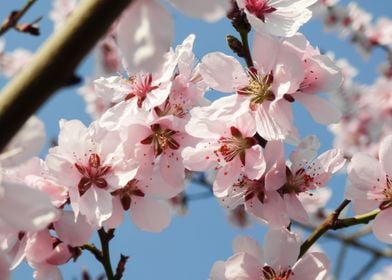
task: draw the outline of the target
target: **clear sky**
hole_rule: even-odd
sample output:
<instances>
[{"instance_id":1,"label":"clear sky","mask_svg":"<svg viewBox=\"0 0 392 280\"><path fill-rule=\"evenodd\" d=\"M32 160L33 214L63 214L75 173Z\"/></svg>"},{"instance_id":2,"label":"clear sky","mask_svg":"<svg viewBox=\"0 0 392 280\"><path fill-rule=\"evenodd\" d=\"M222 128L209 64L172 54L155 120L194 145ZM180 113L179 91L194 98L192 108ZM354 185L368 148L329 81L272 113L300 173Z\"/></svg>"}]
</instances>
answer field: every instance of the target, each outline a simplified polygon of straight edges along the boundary
<instances>
[{"instance_id":1,"label":"clear sky","mask_svg":"<svg viewBox=\"0 0 392 280\"><path fill-rule=\"evenodd\" d=\"M245 230L234 228L228 223L224 209L220 207L214 198L190 203L188 214L182 217L174 217L170 226L164 232L157 234L143 232L131 224L129 218L116 232L116 237L111 243L112 262L117 263L120 253L130 256L126 269L124 279L141 280L165 279L178 280L196 280L207 279L214 261L227 259L232 254L231 243L235 236L239 234L251 236L262 242L266 227L255 223ZM384 58L382 51L376 51L365 61L346 40L339 39L337 33L324 33L321 22L316 18L304 26L301 30L313 45L324 51L333 51L338 58L345 57L360 71L356 80L365 83L370 83L376 78L376 68ZM195 53L200 58L209 51L220 51L232 55L224 40L227 34L237 35L228 20L224 19L214 24L209 24L183 16L170 8L176 25L174 46L178 44L190 33L196 34ZM90 120L84 111L85 107L81 98L76 93L77 86L60 92L41 109L38 114L46 124L48 139L57 138L59 118L72 119L77 118L88 124ZM11 31L5 36L8 51L20 46L35 50L51 32L53 26L48 18L48 12L51 5L51 0L39 0L24 19L29 20L44 15L41 25L42 36L36 38ZM298 106L295 123L299 126L301 136L316 134L320 139L323 151L330 147L332 138L325 128L315 123L303 109ZM79 279L82 266L87 268L91 274L96 276L103 272L102 268L88 252L84 252L77 262L68 264L61 268L65 279ZM357 3L378 17L382 15L392 17L392 1L378 0L366 1L362 0ZM349 279L351 267L354 271L370 257L352 249L346 262L347 267L342 274L342 279ZM346 177L340 176L329 184L336 192L328 207L334 208L342 200ZM26 0L2 1L0 3L0 20L6 17L9 12L22 6ZM336 242L323 239L321 245L328 253L332 260L336 258L339 247ZM12 279L30 279L32 270L24 263L12 275ZM91 59L84 62L77 73L83 76L93 72ZM191 193L203 192L203 187L193 185L188 187ZM376 272L385 262L381 262L371 270ZM5 80L0 78L0 86L4 85ZM368 241L377 244L372 237ZM304 237L309 234L304 231ZM349 1L341 1L345 4Z\"/></svg>"}]
</instances>

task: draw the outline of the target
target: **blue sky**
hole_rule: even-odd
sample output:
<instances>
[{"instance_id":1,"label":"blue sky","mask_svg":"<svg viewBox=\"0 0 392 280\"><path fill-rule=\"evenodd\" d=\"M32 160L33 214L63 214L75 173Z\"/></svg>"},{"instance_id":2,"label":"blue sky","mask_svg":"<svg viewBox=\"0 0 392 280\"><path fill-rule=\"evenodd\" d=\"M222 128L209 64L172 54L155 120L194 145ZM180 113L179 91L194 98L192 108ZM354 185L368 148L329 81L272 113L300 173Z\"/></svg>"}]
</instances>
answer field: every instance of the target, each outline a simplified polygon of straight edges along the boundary
<instances>
[{"instance_id":1,"label":"blue sky","mask_svg":"<svg viewBox=\"0 0 392 280\"><path fill-rule=\"evenodd\" d=\"M130 256L126 269L124 279L174 279L198 280L207 278L214 261L227 259L232 253L231 243L235 236L239 234L251 236L262 242L266 227L255 223L248 229L236 229L229 224L224 209L220 207L214 198L190 203L188 214L182 217L174 217L168 229L159 234L146 233L133 226L128 218L116 232L116 236L111 245L112 262L117 263L120 253ZM377 50L365 61L346 40L339 39L336 33L325 33L319 19L314 19L303 27L302 31L313 45L323 50L332 50L338 58L345 57L360 71L356 80L365 83L370 83L375 79L377 67L385 57L383 52ZM178 44L191 33L196 34L195 52L198 58L211 51L220 51L232 55L224 40L227 34L237 35L228 20L224 19L212 25L183 16L170 8L176 25L174 45ZM76 93L77 86L59 92L37 113L45 122L49 141L53 138L57 138L59 119L81 119L86 125L90 121L81 98ZM43 15L41 26L42 35L37 38L11 31L5 36L8 51L19 46L35 50L52 31L52 25L47 15L52 1L40 0L25 17L27 21ZM322 152L331 146L332 137L325 128L313 122L311 117L299 106L296 110L296 123L299 127L301 135L316 134L322 142ZM89 253L84 252L77 262L68 264L61 268L65 279L73 279L80 278L81 268L85 267L93 275L97 276L103 271L101 267ZM392 1L375 0L371 1L357 1L360 6L366 9L376 16L392 16ZM342 279L349 279L353 272L350 268L354 267L354 271L370 257L356 250L350 249L347 261L347 266L342 275ZM345 183L345 176L338 176L329 184L336 193L329 206L334 208L342 200ZM24 4L24 0L0 1L0 19L4 19L11 10L19 8ZM324 238L320 245L336 260L339 247L337 243ZM12 275L12 279L30 279L32 270L24 263ZM91 58L83 63L78 70L78 74L85 75L93 72ZM197 193L203 191L200 186L191 185L188 191ZM371 271L378 271L385 261L375 266ZM369 242L379 245L371 236ZM5 80L0 78L0 85L4 86ZM95 236L94 242L98 243Z\"/></svg>"}]
</instances>

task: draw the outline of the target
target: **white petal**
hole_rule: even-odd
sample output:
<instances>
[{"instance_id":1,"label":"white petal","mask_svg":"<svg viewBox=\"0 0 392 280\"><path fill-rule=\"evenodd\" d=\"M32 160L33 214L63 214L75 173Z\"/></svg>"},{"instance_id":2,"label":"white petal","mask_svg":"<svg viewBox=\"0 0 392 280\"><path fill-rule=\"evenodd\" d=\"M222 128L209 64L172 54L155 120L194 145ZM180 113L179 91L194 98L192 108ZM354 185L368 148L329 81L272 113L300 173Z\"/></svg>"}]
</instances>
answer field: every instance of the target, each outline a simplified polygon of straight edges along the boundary
<instances>
[{"instance_id":1,"label":"white petal","mask_svg":"<svg viewBox=\"0 0 392 280\"><path fill-rule=\"evenodd\" d=\"M173 23L170 15L163 6L154 0L143 0L134 2L123 15L117 27L118 34L117 39L119 47L128 65L128 71L132 71L136 69L150 72L154 72L163 60L163 55L168 51L172 41L173 35Z\"/></svg>"}]
</instances>

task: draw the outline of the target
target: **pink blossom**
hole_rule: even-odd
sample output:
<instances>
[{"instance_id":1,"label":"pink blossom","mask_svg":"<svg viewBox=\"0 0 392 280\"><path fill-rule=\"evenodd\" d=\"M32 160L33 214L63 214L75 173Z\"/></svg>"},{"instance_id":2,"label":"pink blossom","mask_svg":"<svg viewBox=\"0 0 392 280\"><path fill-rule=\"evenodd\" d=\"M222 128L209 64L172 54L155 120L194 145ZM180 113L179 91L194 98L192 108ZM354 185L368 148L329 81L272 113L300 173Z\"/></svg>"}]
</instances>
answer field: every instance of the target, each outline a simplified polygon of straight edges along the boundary
<instances>
[{"instance_id":1,"label":"pink blossom","mask_svg":"<svg viewBox=\"0 0 392 280\"><path fill-rule=\"evenodd\" d=\"M391 192L392 188L391 180L392 172L391 166L392 152L392 136L387 136L381 143L379 150L379 160L362 153L356 153L351 160L348 170L350 184L347 190L346 196L353 201L353 208L356 213L362 214L378 208L382 211L376 217L373 223L373 232L378 239L387 243L392 243L392 230L389 222L392 212L391 204L392 200Z\"/></svg>"},{"instance_id":2,"label":"pink blossom","mask_svg":"<svg viewBox=\"0 0 392 280\"><path fill-rule=\"evenodd\" d=\"M283 194L283 199L285 203L287 211L290 217L300 222L306 223L308 220L308 215L306 211L298 198L298 194L319 188L324 187L332 175L342 168L345 164L345 160L342 152L336 149L328 150L316 158L315 156L320 144L318 140L315 136L309 136L302 141L297 147L295 151L291 153L290 158L291 164L286 170L286 182L278 191Z\"/></svg>"},{"instance_id":3,"label":"pink blossom","mask_svg":"<svg viewBox=\"0 0 392 280\"><path fill-rule=\"evenodd\" d=\"M261 148L253 137L256 132L256 127L252 115L245 114L238 119L229 121L221 120L208 121L207 116L203 118L192 117L186 128L187 132L196 137L200 138L200 142L194 148L190 147L185 148L183 152L184 164L188 169L196 171L205 171L211 168L215 168L218 172L214 185L214 193L219 197L225 196L230 186L237 181L238 177L242 174L248 178L253 179L259 178L263 173L265 169L265 163Z\"/></svg>"},{"instance_id":4,"label":"pink blossom","mask_svg":"<svg viewBox=\"0 0 392 280\"><path fill-rule=\"evenodd\" d=\"M299 1L293 0L286 1L282 0L237 0L238 6L246 12L249 21L256 30L258 32L267 32L273 35L277 36L290 37L294 35L303 24L310 20L312 13L308 8L318 0L303 0Z\"/></svg>"},{"instance_id":5,"label":"pink blossom","mask_svg":"<svg viewBox=\"0 0 392 280\"><path fill-rule=\"evenodd\" d=\"M288 94L297 91L304 78L304 73L302 62L292 51L285 47L281 41L269 36L255 33L253 57L255 61L255 68L245 71L240 63L232 57L219 53L211 53L206 55L202 60L200 67L200 72L207 84L214 89L224 92L235 92L243 97L238 99L238 101L247 104L244 109L247 111L251 110L254 114L258 134L267 140L284 139L289 135L296 139L296 130L293 126L292 121L293 117L289 109L291 98L286 99ZM241 105L241 110L235 110L239 113L243 113Z\"/></svg>"},{"instance_id":6,"label":"pink blossom","mask_svg":"<svg viewBox=\"0 0 392 280\"><path fill-rule=\"evenodd\" d=\"M10 78L14 76L21 71L23 67L30 62L33 56L33 54L30 50L19 48L17 49L16 49L11 52L4 52L2 53L0 49L0 74L3 74L5 77Z\"/></svg>"},{"instance_id":7,"label":"pink blossom","mask_svg":"<svg viewBox=\"0 0 392 280\"><path fill-rule=\"evenodd\" d=\"M139 165L139 173L146 178L158 176L169 188L162 187L161 192L161 196L166 192L170 192L172 196L176 195L183 190L185 182L185 170L181 153L184 148L193 142L193 137L189 136L185 131L185 120L172 116L166 116L161 118L149 120L145 118L140 118L136 123L137 115L134 119L134 123L124 127L123 132L125 143L125 152L127 157L135 159Z\"/></svg>"},{"instance_id":8,"label":"pink blossom","mask_svg":"<svg viewBox=\"0 0 392 280\"><path fill-rule=\"evenodd\" d=\"M248 237L237 237L233 242L233 249L234 255L225 261L219 261L215 263L211 271L210 276L210 280L252 280L256 279L309 280L321 280L326 278L329 268L329 262L326 256L322 253L317 252L307 253L297 260L301 244L298 236L294 233L290 232L283 228L281 229L270 230L264 237L264 251L260 247L257 241Z\"/></svg>"},{"instance_id":9,"label":"pink blossom","mask_svg":"<svg viewBox=\"0 0 392 280\"><path fill-rule=\"evenodd\" d=\"M372 26L368 26L368 27L365 32L365 33L369 40L371 44L378 44L388 46L392 46L392 20L389 19L385 17L382 17L378 18L376 23Z\"/></svg>"},{"instance_id":10,"label":"pink blossom","mask_svg":"<svg viewBox=\"0 0 392 280\"><path fill-rule=\"evenodd\" d=\"M124 185L135 176L137 169L134 163L129 160L124 160L124 155L122 149L121 139L117 132L108 132L98 127L97 123L92 123L87 129L80 121L66 121L62 120L60 124L59 145L51 149L46 159L47 165L52 175L68 189L71 205L76 217L81 213L87 217L87 221L92 225L98 227L102 226L102 222L110 217L112 213L112 199L110 193Z\"/></svg>"},{"instance_id":11,"label":"pink blossom","mask_svg":"<svg viewBox=\"0 0 392 280\"><path fill-rule=\"evenodd\" d=\"M283 143L280 141L268 141L264 150L264 156L266 163L265 173L255 179L250 179L242 174L232 185L225 196L219 195L221 204L229 209L233 209L244 204L246 212L250 214L263 222L267 223L270 228L280 228L288 225L290 222L285 203L280 193L277 192L284 184L286 180L286 168L284 160L284 154Z\"/></svg>"},{"instance_id":12,"label":"pink blossom","mask_svg":"<svg viewBox=\"0 0 392 280\"><path fill-rule=\"evenodd\" d=\"M155 178L150 181L148 177L144 179L142 175L128 182L124 187L113 192L113 201L114 209L112 217L106 222L108 227L116 227L122 221L123 211L129 211L130 218L138 227L146 231L153 232L160 232L169 225L171 220L170 209L165 201L158 199L154 195L157 191L161 193L160 189L170 188L170 186L160 185L162 183Z\"/></svg>"},{"instance_id":13,"label":"pink blossom","mask_svg":"<svg viewBox=\"0 0 392 280\"><path fill-rule=\"evenodd\" d=\"M336 123L340 120L341 114L335 105L317 96L316 93L321 92L327 92L337 90L342 82L342 75L340 70L331 59L325 55L321 55L318 49L313 48L303 35L298 32L296 35L286 40L285 45L292 49L298 56L302 60L304 72L304 78L300 85L298 90L290 95L294 100L297 100L303 104L317 122L324 124Z\"/></svg>"}]
</instances>

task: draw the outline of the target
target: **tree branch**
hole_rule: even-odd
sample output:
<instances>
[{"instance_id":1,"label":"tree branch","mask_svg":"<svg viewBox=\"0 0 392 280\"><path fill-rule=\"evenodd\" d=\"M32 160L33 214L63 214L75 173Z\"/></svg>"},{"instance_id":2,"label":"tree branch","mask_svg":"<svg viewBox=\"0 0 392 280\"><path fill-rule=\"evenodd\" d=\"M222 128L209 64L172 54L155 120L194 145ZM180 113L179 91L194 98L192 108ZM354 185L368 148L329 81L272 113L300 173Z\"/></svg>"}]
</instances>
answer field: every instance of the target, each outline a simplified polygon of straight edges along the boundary
<instances>
[{"instance_id":1,"label":"tree branch","mask_svg":"<svg viewBox=\"0 0 392 280\"><path fill-rule=\"evenodd\" d=\"M317 227L304 243L302 244L299 257L297 258L301 258L312 245L324 234L331 229L336 230L360 224L366 224L373 220L380 211L381 210L377 209L365 214L343 219L338 219L341 212L350 202L349 200L344 200L335 211L328 216L321 225Z\"/></svg>"},{"instance_id":2,"label":"tree branch","mask_svg":"<svg viewBox=\"0 0 392 280\"><path fill-rule=\"evenodd\" d=\"M98 230L98 234L101 242L102 250L102 262L101 262L104 267L106 274L108 280L114 280L114 275L111 264L110 255L109 244L110 240L114 237L109 233L106 233L103 227Z\"/></svg>"},{"instance_id":3,"label":"tree branch","mask_svg":"<svg viewBox=\"0 0 392 280\"><path fill-rule=\"evenodd\" d=\"M18 11L12 12L2 25L0 28L0 36L1 36L6 33L6 32L12 28L14 28L17 26L18 22L23 16L37 0L28 0L28 1L22 9Z\"/></svg>"},{"instance_id":4,"label":"tree branch","mask_svg":"<svg viewBox=\"0 0 392 280\"><path fill-rule=\"evenodd\" d=\"M69 80L74 76L75 69L82 60L94 46L99 39L103 36L112 23L128 5L133 0L86 0L81 2L80 6L71 16L66 23L64 27L50 37L44 45L38 52L29 66L27 67L7 85L0 95L0 130L2 134L0 138L0 151L2 151L15 134L29 117L57 90L66 85Z\"/></svg>"}]
</instances>

